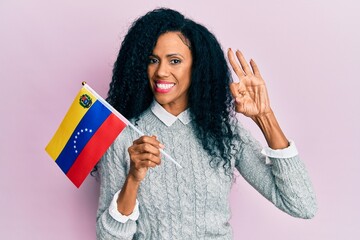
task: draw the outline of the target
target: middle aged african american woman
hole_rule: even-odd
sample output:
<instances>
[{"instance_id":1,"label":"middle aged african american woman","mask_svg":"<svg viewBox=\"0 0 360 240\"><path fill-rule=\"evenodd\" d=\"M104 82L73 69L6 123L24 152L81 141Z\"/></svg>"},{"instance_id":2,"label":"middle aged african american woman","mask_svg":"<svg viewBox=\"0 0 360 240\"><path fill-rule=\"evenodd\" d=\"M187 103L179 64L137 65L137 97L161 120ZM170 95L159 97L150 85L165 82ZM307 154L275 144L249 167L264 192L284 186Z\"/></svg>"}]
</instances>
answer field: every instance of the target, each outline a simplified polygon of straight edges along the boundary
<instances>
[{"instance_id":1,"label":"middle aged african american woman","mask_svg":"<svg viewBox=\"0 0 360 240\"><path fill-rule=\"evenodd\" d=\"M303 218L312 218L317 210L316 201L308 175L293 142L287 139L281 129L271 108L265 83L255 62L251 60L249 65L240 51L233 52L230 48L227 53L229 61L240 81L232 84L231 75L222 50L214 35L203 26L185 17L177 11L162 8L151 11L134 22L124 39L114 67L108 100L113 106L147 135L139 137L132 129L126 128L111 146L97 166L99 170L101 183L99 205L97 217L97 239L232 239L232 231L229 223L230 213L228 196L233 182L235 168L260 193L277 207L292 216ZM252 119L261 129L269 147L263 148L237 120L236 113L240 113ZM163 149L184 167L179 168L161 155L159 149Z\"/></svg>"}]
</instances>

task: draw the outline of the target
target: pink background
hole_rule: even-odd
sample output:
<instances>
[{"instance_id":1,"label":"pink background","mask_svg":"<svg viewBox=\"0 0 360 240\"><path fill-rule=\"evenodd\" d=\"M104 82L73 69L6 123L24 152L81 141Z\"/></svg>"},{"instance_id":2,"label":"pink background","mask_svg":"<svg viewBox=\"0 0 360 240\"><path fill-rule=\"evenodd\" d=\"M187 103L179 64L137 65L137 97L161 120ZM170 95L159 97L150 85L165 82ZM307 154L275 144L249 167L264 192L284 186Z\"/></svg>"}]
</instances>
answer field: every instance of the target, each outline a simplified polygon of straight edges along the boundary
<instances>
[{"instance_id":1,"label":"pink background","mask_svg":"<svg viewBox=\"0 0 360 240\"><path fill-rule=\"evenodd\" d=\"M95 239L95 219L98 197L98 183L90 176L79 190L74 187L45 152L44 148L55 131L84 80L102 95L106 95L113 65L120 43L130 24L134 19L157 6L172 7L206 26L215 33L225 49L229 47L241 49L247 58L255 58L267 83L273 108L284 131L289 138L294 139L311 176L318 197L319 211L313 220L294 219L278 210L256 192L239 176L231 194L232 218L235 239L314 239L319 240L360 239L360 227L359 158L355 151L359 151L360 117L359 77L360 35L360 4L354 0L331 1L327 0L249 1L195 1L138 1L40 0L24 1L0 0L0 91L2 99L0 125L0 225L1 239ZM253 123L245 119L245 124L264 143L263 137Z\"/></svg>"}]
</instances>

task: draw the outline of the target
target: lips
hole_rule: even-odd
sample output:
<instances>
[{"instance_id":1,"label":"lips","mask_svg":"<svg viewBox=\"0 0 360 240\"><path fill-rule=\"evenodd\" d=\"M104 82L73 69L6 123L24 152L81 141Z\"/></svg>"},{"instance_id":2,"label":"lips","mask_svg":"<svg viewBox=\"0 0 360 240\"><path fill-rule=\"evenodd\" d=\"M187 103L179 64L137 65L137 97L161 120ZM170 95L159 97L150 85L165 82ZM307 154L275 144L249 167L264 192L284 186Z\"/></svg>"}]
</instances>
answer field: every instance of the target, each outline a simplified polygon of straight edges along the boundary
<instances>
[{"instance_id":1,"label":"lips","mask_svg":"<svg viewBox=\"0 0 360 240\"><path fill-rule=\"evenodd\" d=\"M157 81L156 81L154 86L154 90L159 93L166 93L170 92L175 85L175 83L159 80Z\"/></svg>"}]
</instances>

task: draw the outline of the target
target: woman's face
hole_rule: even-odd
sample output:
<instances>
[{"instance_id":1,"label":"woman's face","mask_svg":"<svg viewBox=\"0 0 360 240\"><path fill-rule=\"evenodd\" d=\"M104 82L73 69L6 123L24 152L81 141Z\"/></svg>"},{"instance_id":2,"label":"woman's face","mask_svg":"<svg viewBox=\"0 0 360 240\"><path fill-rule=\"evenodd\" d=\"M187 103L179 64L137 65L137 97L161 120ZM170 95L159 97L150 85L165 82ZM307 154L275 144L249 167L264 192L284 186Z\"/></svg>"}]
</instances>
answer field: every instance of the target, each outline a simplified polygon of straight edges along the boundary
<instances>
[{"instance_id":1,"label":"woman's face","mask_svg":"<svg viewBox=\"0 0 360 240\"><path fill-rule=\"evenodd\" d=\"M170 113L176 116L186 109L188 104L188 91L190 86L191 80L192 56L189 47L186 45L187 41L181 33L177 32L169 32L161 35L158 39L155 47L150 58L147 71L150 83L155 100L165 108Z\"/></svg>"}]
</instances>

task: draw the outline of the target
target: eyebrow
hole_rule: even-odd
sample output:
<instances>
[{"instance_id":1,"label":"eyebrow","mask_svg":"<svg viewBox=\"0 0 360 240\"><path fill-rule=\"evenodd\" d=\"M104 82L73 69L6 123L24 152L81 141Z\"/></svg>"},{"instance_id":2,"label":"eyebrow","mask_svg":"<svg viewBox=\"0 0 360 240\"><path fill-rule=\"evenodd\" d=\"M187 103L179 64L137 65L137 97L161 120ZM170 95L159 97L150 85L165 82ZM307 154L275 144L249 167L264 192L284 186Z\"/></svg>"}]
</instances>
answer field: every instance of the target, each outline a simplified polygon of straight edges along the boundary
<instances>
[{"instance_id":1,"label":"eyebrow","mask_svg":"<svg viewBox=\"0 0 360 240\"><path fill-rule=\"evenodd\" d=\"M181 56L183 58L185 57L179 53L170 53L172 54L167 54L166 56L167 58L175 56ZM151 56L159 58L159 56L155 54L151 54Z\"/></svg>"}]
</instances>

